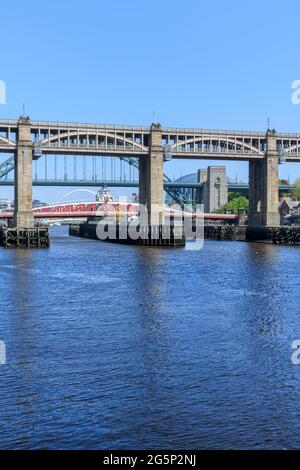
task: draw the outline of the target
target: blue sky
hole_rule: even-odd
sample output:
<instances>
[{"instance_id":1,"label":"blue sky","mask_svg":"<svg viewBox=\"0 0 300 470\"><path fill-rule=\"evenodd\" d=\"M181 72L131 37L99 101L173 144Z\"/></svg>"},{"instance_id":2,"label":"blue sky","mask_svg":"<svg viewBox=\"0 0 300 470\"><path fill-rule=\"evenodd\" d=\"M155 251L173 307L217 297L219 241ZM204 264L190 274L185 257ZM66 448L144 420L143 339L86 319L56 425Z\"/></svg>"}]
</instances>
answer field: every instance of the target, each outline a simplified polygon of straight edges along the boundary
<instances>
[{"instance_id":1,"label":"blue sky","mask_svg":"<svg viewBox=\"0 0 300 470\"><path fill-rule=\"evenodd\" d=\"M291 82L300 78L299 61L299 27L300 7L299 2L252 1L247 3L233 0L208 2L190 0L112 1L93 0L65 2L54 0L45 4L33 0L21 1L15 0L13 9L9 2L2 3L0 11L1 26L0 31L1 50L0 79L7 83L7 104L0 106L0 118L16 118L22 113L22 104L26 103L26 112L33 119L150 125L154 110L158 121L167 126L255 130L265 130L267 116L271 117L271 126L280 131L300 132L300 105L294 105L291 100ZM188 173L211 162L199 161L170 162L165 168L170 176ZM246 180L248 172L247 164L227 163L228 175ZM36 197L52 200L63 193L64 189L41 188L33 190ZM281 166L279 175L293 179L300 174L300 165L286 164ZM12 194L10 189L0 188L0 197Z\"/></svg>"}]
</instances>

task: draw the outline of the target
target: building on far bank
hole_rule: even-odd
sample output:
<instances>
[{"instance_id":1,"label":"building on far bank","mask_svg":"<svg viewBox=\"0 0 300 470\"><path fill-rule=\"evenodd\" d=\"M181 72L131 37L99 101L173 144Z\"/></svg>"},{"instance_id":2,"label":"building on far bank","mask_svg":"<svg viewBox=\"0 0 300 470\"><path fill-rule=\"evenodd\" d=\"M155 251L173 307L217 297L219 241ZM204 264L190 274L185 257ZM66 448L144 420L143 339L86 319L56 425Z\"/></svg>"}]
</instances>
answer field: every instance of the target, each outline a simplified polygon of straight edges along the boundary
<instances>
[{"instance_id":1,"label":"building on far bank","mask_svg":"<svg viewBox=\"0 0 300 470\"><path fill-rule=\"evenodd\" d=\"M199 183L202 183L201 187L199 190L199 194L198 198L200 203L204 205L204 211L207 213L211 213L218 209L222 206L228 202L226 167L224 166L210 166L206 169L199 169L197 173Z\"/></svg>"},{"instance_id":2,"label":"building on far bank","mask_svg":"<svg viewBox=\"0 0 300 470\"><path fill-rule=\"evenodd\" d=\"M6 210L10 209L13 210L14 208L14 201L11 201L8 199L1 198L0 201L0 210ZM32 202L32 207L34 208L46 206L49 204L39 201L41 200L34 199Z\"/></svg>"},{"instance_id":3,"label":"building on far bank","mask_svg":"<svg viewBox=\"0 0 300 470\"><path fill-rule=\"evenodd\" d=\"M299 204L292 212L290 218L290 224L293 225L300 225L300 202Z\"/></svg>"},{"instance_id":4,"label":"building on far bank","mask_svg":"<svg viewBox=\"0 0 300 470\"><path fill-rule=\"evenodd\" d=\"M32 203L32 207L35 208L40 207L44 207L48 205L47 203L42 202L39 200L34 199Z\"/></svg>"},{"instance_id":5,"label":"building on far bank","mask_svg":"<svg viewBox=\"0 0 300 470\"><path fill-rule=\"evenodd\" d=\"M6 210L11 208L12 206L12 204L10 200L6 199L0 199L0 210Z\"/></svg>"},{"instance_id":6,"label":"building on far bank","mask_svg":"<svg viewBox=\"0 0 300 470\"><path fill-rule=\"evenodd\" d=\"M204 209L206 213L212 212L228 202L227 185L228 181L227 179L225 166L210 166L206 169L199 169L196 173L185 175L177 179L176 182L200 183L201 187L199 189L193 188L182 188L182 192L192 200L194 204L204 204ZM173 203L169 195L166 199L166 201L169 205Z\"/></svg>"},{"instance_id":7,"label":"building on far bank","mask_svg":"<svg viewBox=\"0 0 300 470\"><path fill-rule=\"evenodd\" d=\"M300 201L296 201L289 197L285 197L280 200L279 204L279 208L280 218L281 224L291 224L293 219L297 218L297 212L299 212Z\"/></svg>"}]
</instances>

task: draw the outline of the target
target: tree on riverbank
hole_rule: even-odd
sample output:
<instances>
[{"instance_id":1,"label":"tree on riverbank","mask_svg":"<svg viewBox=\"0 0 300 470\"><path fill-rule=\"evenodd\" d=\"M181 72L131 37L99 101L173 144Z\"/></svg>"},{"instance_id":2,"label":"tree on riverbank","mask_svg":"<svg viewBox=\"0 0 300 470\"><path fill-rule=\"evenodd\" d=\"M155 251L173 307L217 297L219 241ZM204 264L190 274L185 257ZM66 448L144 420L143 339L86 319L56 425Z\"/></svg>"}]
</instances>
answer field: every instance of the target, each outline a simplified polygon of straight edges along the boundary
<instances>
[{"instance_id":1,"label":"tree on riverbank","mask_svg":"<svg viewBox=\"0 0 300 470\"><path fill-rule=\"evenodd\" d=\"M213 212L218 213L224 213L228 210L229 210L234 214L238 214L238 209L245 209L247 212L249 208L249 202L248 198L242 195L232 196L229 195L229 202L223 205L218 209Z\"/></svg>"},{"instance_id":2,"label":"tree on riverbank","mask_svg":"<svg viewBox=\"0 0 300 470\"><path fill-rule=\"evenodd\" d=\"M295 185L294 188L292 192L292 198L293 198L298 201L300 200L300 178L299 178L295 181Z\"/></svg>"}]
</instances>

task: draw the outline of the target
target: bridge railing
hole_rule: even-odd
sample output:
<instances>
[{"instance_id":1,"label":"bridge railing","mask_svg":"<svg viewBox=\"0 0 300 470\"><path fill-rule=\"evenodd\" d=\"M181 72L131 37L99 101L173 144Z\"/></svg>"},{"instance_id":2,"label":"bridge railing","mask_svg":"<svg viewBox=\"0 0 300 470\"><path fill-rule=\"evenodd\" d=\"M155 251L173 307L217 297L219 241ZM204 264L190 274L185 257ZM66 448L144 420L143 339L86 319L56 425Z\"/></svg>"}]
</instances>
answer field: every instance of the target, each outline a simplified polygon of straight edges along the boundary
<instances>
[{"instance_id":1,"label":"bridge railing","mask_svg":"<svg viewBox=\"0 0 300 470\"><path fill-rule=\"evenodd\" d=\"M218 147L220 146L212 147L183 147L177 146L172 149L171 153L201 153L205 154L210 153L214 154L216 153L220 154L241 155L250 155L263 156L264 152L260 150L253 150L245 148L243 149L229 149L225 147Z\"/></svg>"},{"instance_id":2,"label":"bridge railing","mask_svg":"<svg viewBox=\"0 0 300 470\"><path fill-rule=\"evenodd\" d=\"M218 136L228 136L243 137L261 138L265 138L267 132L255 131L231 130L226 130L195 128L184 128L162 127L162 134L169 134L194 135L198 135L209 136L213 135Z\"/></svg>"},{"instance_id":3,"label":"bridge railing","mask_svg":"<svg viewBox=\"0 0 300 470\"><path fill-rule=\"evenodd\" d=\"M67 122L62 122L40 121L31 121L31 127L42 128L50 128L54 127L65 128L73 128L87 130L87 129L108 130L133 131L144 132L150 132L150 127L145 126L129 125L104 124L94 123Z\"/></svg>"},{"instance_id":4,"label":"bridge railing","mask_svg":"<svg viewBox=\"0 0 300 470\"><path fill-rule=\"evenodd\" d=\"M137 150L141 152L145 152L146 150L141 148L141 147L129 144L122 145L108 144L103 144L83 143L61 142L49 142L45 144L43 144L42 148L49 147L57 148L64 147L77 149L75 148L86 148L103 149L107 149L111 150L112 149L121 151L125 149L132 150Z\"/></svg>"},{"instance_id":5,"label":"bridge railing","mask_svg":"<svg viewBox=\"0 0 300 470\"><path fill-rule=\"evenodd\" d=\"M17 145L16 144L15 142L1 142L0 140L0 146L3 147L9 147L13 148Z\"/></svg>"}]
</instances>

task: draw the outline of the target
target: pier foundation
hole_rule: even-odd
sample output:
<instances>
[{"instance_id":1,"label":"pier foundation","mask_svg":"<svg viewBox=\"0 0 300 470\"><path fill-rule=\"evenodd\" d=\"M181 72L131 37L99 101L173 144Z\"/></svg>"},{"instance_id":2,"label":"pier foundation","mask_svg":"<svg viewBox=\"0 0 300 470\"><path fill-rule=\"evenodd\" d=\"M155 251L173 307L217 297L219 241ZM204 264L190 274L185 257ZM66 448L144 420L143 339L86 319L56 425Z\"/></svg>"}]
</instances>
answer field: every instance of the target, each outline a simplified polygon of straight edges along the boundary
<instances>
[{"instance_id":1,"label":"pier foundation","mask_svg":"<svg viewBox=\"0 0 300 470\"><path fill-rule=\"evenodd\" d=\"M0 227L0 245L6 248L48 248L50 243L49 238L49 232L48 227L43 227L21 228L16 227L12 228L4 227Z\"/></svg>"},{"instance_id":2,"label":"pier foundation","mask_svg":"<svg viewBox=\"0 0 300 470\"><path fill-rule=\"evenodd\" d=\"M116 225L115 237L109 237L109 235L104 239L99 238L97 230L97 222L93 223L74 224L69 226L69 235L114 243L130 245L138 245L158 247L166 247L170 248L175 247L185 247L185 236L181 226L172 226L168 227L164 225L143 226L139 227L139 237L132 239L127 232L127 237L124 237L124 228L120 225Z\"/></svg>"}]
</instances>

